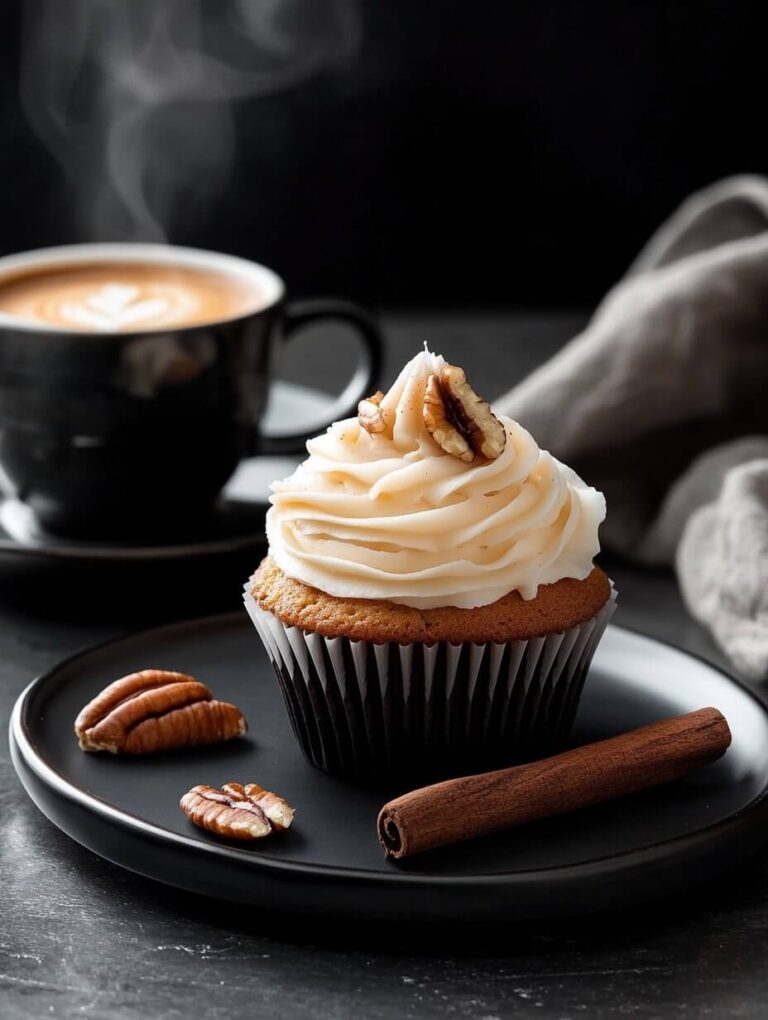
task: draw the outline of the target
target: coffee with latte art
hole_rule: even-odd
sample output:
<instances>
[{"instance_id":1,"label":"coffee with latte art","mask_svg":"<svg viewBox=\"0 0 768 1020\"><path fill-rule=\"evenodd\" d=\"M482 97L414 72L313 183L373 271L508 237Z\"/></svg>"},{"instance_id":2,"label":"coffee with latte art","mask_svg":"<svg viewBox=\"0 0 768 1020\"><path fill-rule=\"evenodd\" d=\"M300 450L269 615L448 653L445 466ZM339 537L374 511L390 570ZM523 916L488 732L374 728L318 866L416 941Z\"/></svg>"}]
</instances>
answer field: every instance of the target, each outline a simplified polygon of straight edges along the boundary
<instances>
[{"instance_id":1,"label":"coffee with latte art","mask_svg":"<svg viewBox=\"0 0 768 1020\"><path fill-rule=\"evenodd\" d=\"M38 268L0 281L0 311L18 320L81 332L107 333L132 332L199 325L236 318L257 310L264 304L264 299L252 282L243 277L207 268L131 261L100 262Z\"/></svg>"}]
</instances>

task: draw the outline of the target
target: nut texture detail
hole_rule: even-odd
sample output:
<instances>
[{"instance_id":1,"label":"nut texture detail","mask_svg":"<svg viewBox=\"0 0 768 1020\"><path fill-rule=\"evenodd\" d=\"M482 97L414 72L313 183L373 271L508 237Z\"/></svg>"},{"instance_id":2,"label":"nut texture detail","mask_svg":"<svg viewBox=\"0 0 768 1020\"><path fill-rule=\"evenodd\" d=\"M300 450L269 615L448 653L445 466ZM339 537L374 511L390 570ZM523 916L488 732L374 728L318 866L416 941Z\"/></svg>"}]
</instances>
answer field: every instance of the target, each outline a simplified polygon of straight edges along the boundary
<instances>
[{"instance_id":1,"label":"nut texture detail","mask_svg":"<svg viewBox=\"0 0 768 1020\"><path fill-rule=\"evenodd\" d=\"M75 722L75 733L83 750L135 755L220 742L245 734L247 726L244 716L236 706L214 699L209 688L189 675L170 671L152 669L130 674L110 684L80 712Z\"/></svg>"},{"instance_id":2,"label":"nut texture detail","mask_svg":"<svg viewBox=\"0 0 768 1020\"><path fill-rule=\"evenodd\" d=\"M379 405L384 397L384 392L378 391L370 397L360 401L358 405L358 423L371 435L384 434L388 427L383 411Z\"/></svg>"},{"instance_id":3,"label":"nut texture detail","mask_svg":"<svg viewBox=\"0 0 768 1020\"><path fill-rule=\"evenodd\" d=\"M435 441L444 451L467 463L472 463L478 455L492 461L500 456L506 444L506 431L503 425L493 413L489 404L472 389L463 370L457 366L446 365L438 375L431 375L427 382L422 412L425 425Z\"/></svg>"},{"instance_id":4,"label":"nut texture detail","mask_svg":"<svg viewBox=\"0 0 768 1020\"><path fill-rule=\"evenodd\" d=\"M235 782L227 782L220 789L205 785L195 786L181 798L180 808L195 825L225 838L244 840L255 840L264 838L274 831L287 829L293 821L294 810L281 798L252 783L244 786Z\"/></svg>"}]
</instances>

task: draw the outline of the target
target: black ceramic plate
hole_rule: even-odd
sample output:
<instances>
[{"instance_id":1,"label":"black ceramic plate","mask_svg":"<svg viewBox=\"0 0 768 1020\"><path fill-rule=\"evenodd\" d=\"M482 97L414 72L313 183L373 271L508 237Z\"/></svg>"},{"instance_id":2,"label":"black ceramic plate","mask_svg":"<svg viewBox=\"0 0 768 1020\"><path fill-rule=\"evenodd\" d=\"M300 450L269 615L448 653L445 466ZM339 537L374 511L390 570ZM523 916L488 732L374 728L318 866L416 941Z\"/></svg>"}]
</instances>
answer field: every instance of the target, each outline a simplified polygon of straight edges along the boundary
<instances>
[{"instance_id":1,"label":"black ceramic plate","mask_svg":"<svg viewBox=\"0 0 768 1020\"><path fill-rule=\"evenodd\" d=\"M385 794L351 786L309 767L296 748L267 658L245 614L207 618L148 631L81 654L34 682L18 700L11 722L11 750L20 779L43 813L73 838L112 861L147 876L196 892L277 909L351 918L434 920L507 920L583 913L645 901L705 880L737 866L768 843L768 713L749 692L707 664L649 638L610 627L595 657L577 722L576 743L603 737L664 717L712 704L724 712L735 737L725 758L675 784L606 805L395 864L386 861L376 841L375 819ZM72 733L72 722L79 708L110 680L133 670L152 666L190 672L211 685L218 696L239 703L250 721L249 738L215 748L130 760L81 753ZM294 829L248 848L225 844L191 825L177 808L180 796L197 782L218 785L228 780L255 781L284 795L297 809Z\"/></svg>"}]
</instances>

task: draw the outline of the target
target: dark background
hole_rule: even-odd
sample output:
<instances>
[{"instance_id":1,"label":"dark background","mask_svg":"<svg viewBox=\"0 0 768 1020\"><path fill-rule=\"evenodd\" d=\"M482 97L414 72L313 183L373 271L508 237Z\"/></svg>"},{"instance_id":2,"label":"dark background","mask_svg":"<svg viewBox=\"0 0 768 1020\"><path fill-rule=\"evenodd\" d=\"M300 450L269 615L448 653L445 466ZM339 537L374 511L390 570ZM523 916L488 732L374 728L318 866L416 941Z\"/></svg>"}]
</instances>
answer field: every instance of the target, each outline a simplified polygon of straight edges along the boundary
<instances>
[{"instance_id":1,"label":"dark background","mask_svg":"<svg viewBox=\"0 0 768 1020\"><path fill-rule=\"evenodd\" d=\"M725 174L768 171L768 146L762 113L765 71L765 37L757 28L758 3L645 1L533 3L388 0L362 3L364 42L351 66L327 71L279 95L241 103L237 113L242 146L231 184L213 204L176 225L171 240L249 255L275 266L298 294L338 291L379 306L433 305L587 306L618 277L654 227L687 193ZM54 161L25 124L18 101L19 0L4 0L0 9L0 252L79 240L71 211L71 194Z\"/></svg>"},{"instance_id":2,"label":"dark background","mask_svg":"<svg viewBox=\"0 0 768 1020\"><path fill-rule=\"evenodd\" d=\"M553 306L587 308L617 278L653 229L690 191L731 172L768 172L764 109L765 43L756 2L625 0L554 3L507 0L363 0L364 40L355 65L319 76L289 92L243 104L238 112L242 149L231 185L210 209L189 209L170 239L246 254L275 265L297 293L342 292L380 307L416 305L424 311L387 315L387 380L424 337L460 365L468 338L479 340L471 359L472 378L490 398L545 359L583 322L582 314L553 313ZM343 1018L424 1016L671 1017L762 1018L766 1012L766 870L740 869L728 883L630 915L574 924L469 932L460 923L441 932L334 930L250 915L160 887L98 859L43 821L13 776L6 742L0 739L0 867L4 900L0 912L0 1014L9 1020L53 1015L107 1017L241 1016L254 1013ZM190 612L207 597L234 601L249 567L238 567L231 584L213 584L193 566L189 584L143 586L89 575L77 561L70 574L43 581L19 558L19 580L0 585L0 731L5 732L12 700L30 679L73 650L126 629ZM78 240L71 187L21 117L18 94L20 0L0 0L0 253ZM672 576L618 565L610 570L622 594L619 621L725 665L709 635L684 611ZM302 379L321 385L332 369L307 346ZM493 304L545 308L545 314L493 313ZM86 610L77 601L81 590L99 604Z\"/></svg>"}]
</instances>

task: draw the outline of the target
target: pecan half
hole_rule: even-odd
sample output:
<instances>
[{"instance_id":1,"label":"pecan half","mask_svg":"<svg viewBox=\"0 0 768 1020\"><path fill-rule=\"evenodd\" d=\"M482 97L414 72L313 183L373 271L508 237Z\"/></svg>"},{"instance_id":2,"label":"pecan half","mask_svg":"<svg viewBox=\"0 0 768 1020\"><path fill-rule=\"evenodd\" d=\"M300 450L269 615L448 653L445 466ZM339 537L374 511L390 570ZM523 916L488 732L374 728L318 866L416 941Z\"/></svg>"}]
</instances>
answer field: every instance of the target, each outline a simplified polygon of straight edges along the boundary
<instances>
[{"instance_id":1,"label":"pecan half","mask_svg":"<svg viewBox=\"0 0 768 1020\"><path fill-rule=\"evenodd\" d=\"M285 830L291 826L294 816L294 809L282 798L273 793L267 791L257 784L251 783L245 785L244 789L247 796L262 809L273 826L277 830Z\"/></svg>"},{"instance_id":2,"label":"pecan half","mask_svg":"<svg viewBox=\"0 0 768 1020\"><path fill-rule=\"evenodd\" d=\"M478 455L493 460L500 456L506 444L506 431L503 425L493 413L488 402L478 395L468 383L463 369L452 365L445 365L439 375L431 375L427 382L423 407L423 419L426 427L439 446L446 452L470 464Z\"/></svg>"},{"instance_id":3,"label":"pecan half","mask_svg":"<svg viewBox=\"0 0 768 1020\"><path fill-rule=\"evenodd\" d=\"M180 802L180 808L194 824L223 837L244 840L262 839L273 831L288 828L293 820L294 811L285 801L255 784L242 785L234 782L228 782L219 789L206 785L197 785L183 796Z\"/></svg>"},{"instance_id":4,"label":"pecan half","mask_svg":"<svg viewBox=\"0 0 768 1020\"><path fill-rule=\"evenodd\" d=\"M110 684L80 712L75 722L75 732L83 751L106 751L117 754L141 754L184 747L216 743L245 734L247 727L243 714L236 706L212 699L212 691L189 675L163 670L144 670L124 677Z\"/></svg>"},{"instance_id":5,"label":"pecan half","mask_svg":"<svg viewBox=\"0 0 768 1020\"><path fill-rule=\"evenodd\" d=\"M370 397L360 401L358 405L358 422L369 434L374 435L386 432L387 424L383 411L379 405L384 397L384 392L378 391Z\"/></svg>"}]
</instances>

